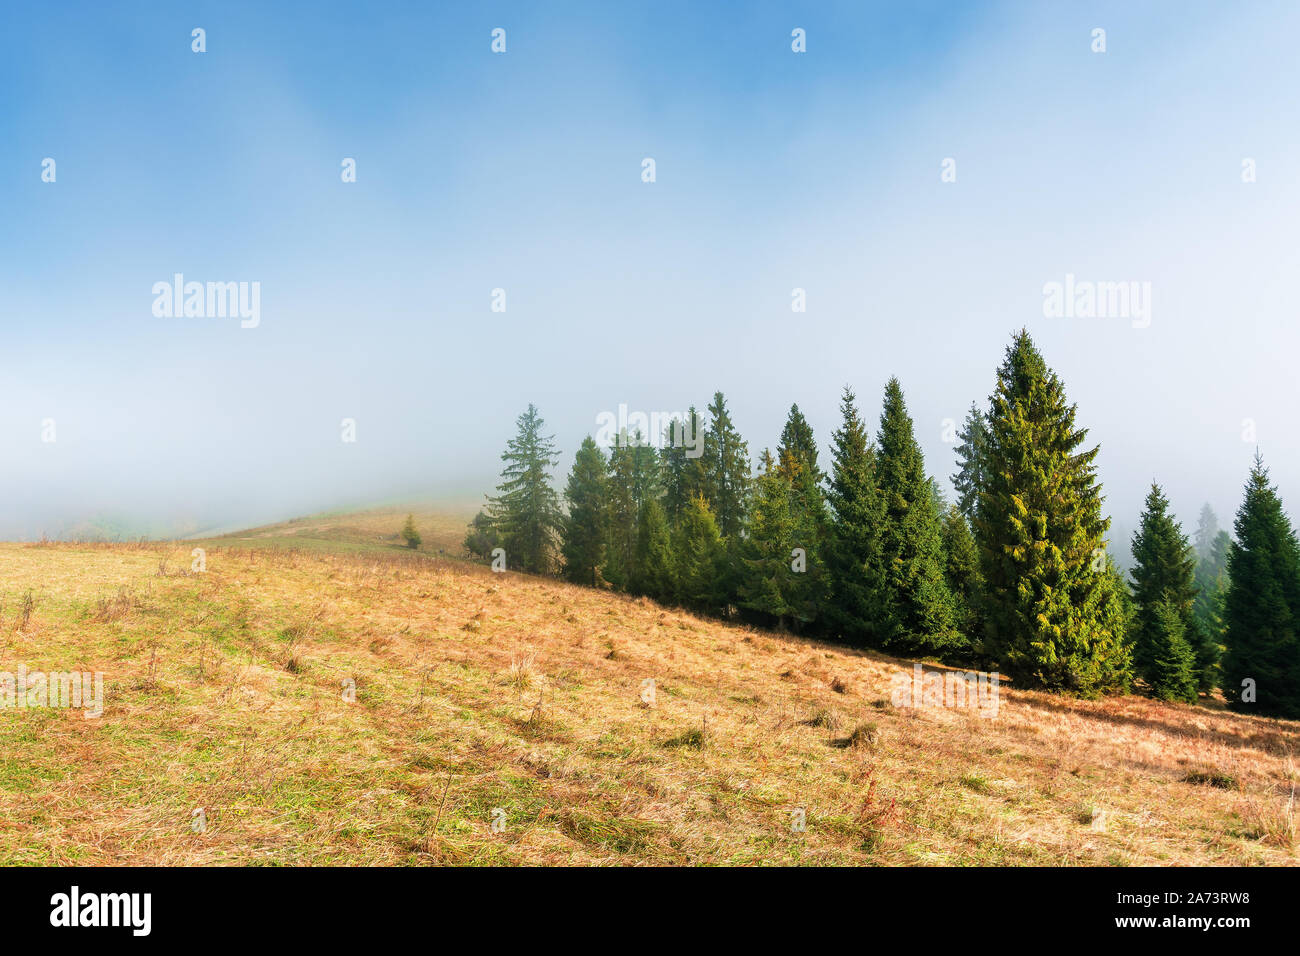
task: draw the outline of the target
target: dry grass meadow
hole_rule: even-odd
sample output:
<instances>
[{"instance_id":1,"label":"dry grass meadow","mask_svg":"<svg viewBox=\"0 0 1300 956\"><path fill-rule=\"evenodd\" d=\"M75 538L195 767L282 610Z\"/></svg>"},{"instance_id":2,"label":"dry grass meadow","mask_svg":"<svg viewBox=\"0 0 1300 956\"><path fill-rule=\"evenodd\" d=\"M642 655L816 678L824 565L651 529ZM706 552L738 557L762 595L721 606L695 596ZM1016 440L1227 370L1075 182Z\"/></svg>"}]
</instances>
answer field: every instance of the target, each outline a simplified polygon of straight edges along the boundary
<instances>
[{"instance_id":1,"label":"dry grass meadow","mask_svg":"<svg viewBox=\"0 0 1300 956\"><path fill-rule=\"evenodd\" d=\"M371 547L297 547L275 534L207 542L207 572L190 572L192 544L0 544L0 670L103 671L106 701L102 718L53 708L0 710L0 864L658 864L1291 865L1298 861L1294 803L1300 724L1232 715L1214 706L1167 705L1132 696L1093 703L1004 688L996 719L957 709L897 709L890 702L890 677L911 663L809 640L732 626L651 603L436 557L438 535L426 534L426 554L404 553L385 537ZM641 700L645 679L656 682L653 707ZM192 831L195 809L204 808L206 830ZM401 526L389 516L383 536Z\"/></svg>"}]
</instances>

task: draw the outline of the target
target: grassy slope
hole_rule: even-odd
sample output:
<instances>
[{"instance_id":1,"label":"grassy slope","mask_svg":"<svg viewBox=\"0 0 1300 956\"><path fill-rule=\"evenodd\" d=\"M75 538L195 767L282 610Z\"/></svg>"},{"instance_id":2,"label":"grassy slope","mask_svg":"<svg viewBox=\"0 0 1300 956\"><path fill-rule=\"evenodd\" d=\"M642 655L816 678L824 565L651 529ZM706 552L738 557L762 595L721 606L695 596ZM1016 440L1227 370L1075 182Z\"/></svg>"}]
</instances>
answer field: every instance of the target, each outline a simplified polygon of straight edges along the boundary
<instances>
[{"instance_id":1,"label":"grassy slope","mask_svg":"<svg viewBox=\"0 0 1300 956\"><path fill-rule=\"evenodd\" d=\"M957 710L900 711L889 704L890 677L908 662L724 624L638 600L404 552L382 538L401 525L397 518L349 519L293 539L326 544L288 550L284 534L243 534L229 550L208 542L207 573L189 574L191 542L175 545L0 545L0 669L104 670L108 702L100 720L55 710L0 710L0 863L653 863L1294 864L1297 844L1289 812L1300 725L1136 698L1086 702L1004 689L996 720ZM1227 788L1185 782L1198 771L1232 778ZM36 608L24 626L17 607L30 588ZM658 684L655 707L639 699L646 677ZM379 541L345 540L369 520ZM207 832L190 832L194 808L207 811ZM792 809L806 810L806 833L791 830ZM491 832L492 810L505 810L505 832ZM356 701L342 699L343 680L356 680Z\"/></svg>"}]
</instances>

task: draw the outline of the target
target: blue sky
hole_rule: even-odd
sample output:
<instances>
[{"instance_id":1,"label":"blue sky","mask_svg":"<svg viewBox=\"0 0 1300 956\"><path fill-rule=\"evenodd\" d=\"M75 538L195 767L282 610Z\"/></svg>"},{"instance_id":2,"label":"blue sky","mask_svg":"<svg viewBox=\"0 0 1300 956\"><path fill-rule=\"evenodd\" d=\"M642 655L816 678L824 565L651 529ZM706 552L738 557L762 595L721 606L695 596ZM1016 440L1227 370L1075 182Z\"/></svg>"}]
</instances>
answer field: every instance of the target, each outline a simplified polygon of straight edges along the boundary
<instances>
[{"instance_id":1,"label":"blue sky","mask_svg":"<svg viewBox=\"0 0 1300 956\"><path fill-rule=\"evenodd\" d=\"M954 463L941 423L986 397L1010 332L1025 325L1063 378L1101 453L1109 508L1129 534L1147 485L1157 478L1188 522L1207 499L1228 523L1257 442L1242 439L1247 418L1288 503L1300 495L1300 460L1291 423L1295 402L1298 116L1294 4L699 4L260 3L8 5L0 16L0 321L5 371L0 535L36 535L106 510L155 526L251 522L405 494L478 494L490 488L516 414L535 401L557 435L563 470L602 410L680 410L723 389L754 455L775 442L790 402L798 402L825 443L836 424L839 389L849 383L873 420L886 378L900 376L931 471L946 477ZM1086 280L1151 282L1152 322L1140 330L1125 319L1045 318L1042 287L1070 273ZM262 319L254 330L224 318L156 318L151 287L179 272L194 281L259 281ZM340 419L357 420L357 442L340 442ZM343 158L356 158L357 182L340 182ZM807 53L790 51L793 28L807 30ZM505 54L490 51L494 27L508 31ZM492 289L506 289L507 312L490 311ZM1241 182L1242 159L1256 160L1258 182ZM806 289L807 312L791 313L794 287ZM192 28L206 30L206 53L191 52ZM956 159L957 182L940 182L944 158ZM656 159L656 182L641 182L642 158ZM57 181L41 182L43 158L56 159ZM1106 29L1106 53L1090 50L1095 27ZM41 422L53 418L58 440L43 443Z\"/></svg>"}]
</instances>

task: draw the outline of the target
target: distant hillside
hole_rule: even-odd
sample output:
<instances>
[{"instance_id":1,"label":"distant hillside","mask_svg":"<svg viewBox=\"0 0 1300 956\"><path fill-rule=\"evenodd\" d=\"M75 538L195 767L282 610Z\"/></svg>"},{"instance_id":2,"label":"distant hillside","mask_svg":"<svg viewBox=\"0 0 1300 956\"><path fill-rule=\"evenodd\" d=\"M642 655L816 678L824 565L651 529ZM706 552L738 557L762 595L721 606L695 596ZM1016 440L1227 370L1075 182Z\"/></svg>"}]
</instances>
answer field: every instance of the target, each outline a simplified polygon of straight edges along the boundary
<instances>
[{"instance_id":1,"label":"distant hillside","mask_svg":"<svg viewBox=\"0 0 1300 956\"><path fill-rule=\"evenodd\" d=\"M211 537L194 539L196 544L205 543L227 547L292 548L337 552L409 552L399 533L408 514L412 514L423 541L420 551L426 554L458 557L463 555L462 545L468 524L481 505L468 502L388 504L368 510L327 512Z\"/></svg>"}]
</instances>

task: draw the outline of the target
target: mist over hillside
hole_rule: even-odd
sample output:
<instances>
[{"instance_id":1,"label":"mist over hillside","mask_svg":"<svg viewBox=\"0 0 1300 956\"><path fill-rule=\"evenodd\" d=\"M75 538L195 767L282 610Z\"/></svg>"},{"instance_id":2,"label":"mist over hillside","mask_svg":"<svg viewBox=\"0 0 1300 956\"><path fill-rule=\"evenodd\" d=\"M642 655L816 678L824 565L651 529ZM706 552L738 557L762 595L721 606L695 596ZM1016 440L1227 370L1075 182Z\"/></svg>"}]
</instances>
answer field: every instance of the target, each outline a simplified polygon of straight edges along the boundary
<instances>
[{"instance_id":1,"label":"mist over hillside","mask_svg":"<svg viewBox=\"0 0 1300 956\"><path fill-rule=\"evenodd\" d=\"M1296 330L1287 276L1300 235L1289 116L1299 11L1286 5L1180 11L1175 31L1156 8L1106 4L1090 12L1117 42L1098 54L1079 14L1044 8L801 8L809 51L790 51L791 13L769 4L739 22L729 11L671 4L633 28L618 18L548 20L539 10L516 9L522 45L494 56L472 11L410 6L346 32L350 76L323 69L311 51L337 48L332 26L273 7L233 4L220 13L224 42L197 56L168 16L122 21L95 4L58 23L20 12L0 39L0 76L12 89L42 77L0 115L8 150L0 165L5 395L1 408L0 538L72 535L89 528L130 537L263 522L352 502L491 489L512 418L535 401L567 456L610 410L681 411L722 389L754 451L775 442L789 401L798 401L824 449L843 384L867 397L896 374L907 392L929 471L944 482L953 464L943 425L986 397L1009 333L1026 326L1068 385L1100 454L1107 513L1132 528L1151 480L1160 480L1185 526L1207 500L1227 524L1259 445L1285 502L1300 502L1300 447L1290 440ZM258 322L157 309L154 287L185 281L258 283ZM1045 291L1093 284L1145 290L1134 316L1094 315ZM157 137L157 116L206 116L221 132L201 148ZM395 58L393 36L445 36L436 68L408 51ZM69 87L51 61L93 70L94 80ZM157 209L187 211L161 229ZM655 181L642 181L644 159L657 161Z\"/></svg>"}]
</instances>

